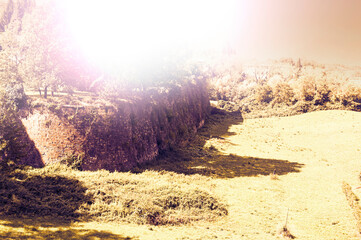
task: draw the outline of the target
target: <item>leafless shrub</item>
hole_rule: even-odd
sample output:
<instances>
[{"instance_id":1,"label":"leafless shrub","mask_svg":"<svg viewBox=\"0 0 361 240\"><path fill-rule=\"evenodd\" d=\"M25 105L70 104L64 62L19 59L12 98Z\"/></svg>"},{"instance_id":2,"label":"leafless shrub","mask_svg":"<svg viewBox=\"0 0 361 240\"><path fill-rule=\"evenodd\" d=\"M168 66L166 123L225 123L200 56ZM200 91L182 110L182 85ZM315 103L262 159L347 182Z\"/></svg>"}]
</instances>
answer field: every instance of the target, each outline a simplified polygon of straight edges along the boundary
<instances>
[{"instance_id":1,"label":"leafless shrub","mask_svg":"<svg viewBox=\"0 0 361 240\"><path fill-rule=\"evenodd\" d=\"M315 79L312 77L307 77L301 82L301 86L300 99L306 101L310 101L314 100L314 98L316 94L316 86Z\"/></svg>"},{"instance_id":2,"label":"leafless shrub","mask_svg":"<svg viewBox=\"0 0 361 240\"><path fill-rule=\"evenodd\" d=\"M295 95L293 90L291 86L287 83L283 82L275 85L275 86L273 89L273 94L274 98L273 101L273 105L277 103L284 103L288 105L295 101L294 97Z\"/></svg>"},{"instance_id":3,"label":"leafless shrub","mask_svg":"<svg viewBox=\"0 0 361 240\"><path fill-rule=\"evenodd\" d=\"M289 209L288 209L285 223L282 227L278 232L281 236L287 239L295 239L296 237L292 234L291 233L287 225L288 225L288 219Z\"/></svg>"},{"instance_id":4,"label":"leafless shrub","mask_svg":"<svg viewBox=\"0 0 361 240\"><path fill-rule=\"evenodd\" d=\"M315 97L315 105L321 105L325 104L325 103L330 101L331 90L329 84L325 81L321 81L321 82L317 84L316 89L316 93L314 99Z\"/></svg>"},{"instance_id":5,"label":"leafless shrub","mask_svg":"<svg viewBox=\"0 0 361 240\"><path fill-rule=\"evenodd\" d=\"M344 90L344 91L341 97L341 100L344 105L348 105L354 103L361 103L361 88L351 85Z\"/></svg>"},{"instance_id":6,"label":"leafless shrub","mask_svg":"<svg viewBox=\"0 0 361 240\"><path fill-rule=\"evenodd\" d=\"M272 87L268 86L270 85L264 84L266 85L261 85L256 88L255 97L256 101L260 103L269 103L273 100L274 96L273 92Z\"/></svg>"}]
</instances>

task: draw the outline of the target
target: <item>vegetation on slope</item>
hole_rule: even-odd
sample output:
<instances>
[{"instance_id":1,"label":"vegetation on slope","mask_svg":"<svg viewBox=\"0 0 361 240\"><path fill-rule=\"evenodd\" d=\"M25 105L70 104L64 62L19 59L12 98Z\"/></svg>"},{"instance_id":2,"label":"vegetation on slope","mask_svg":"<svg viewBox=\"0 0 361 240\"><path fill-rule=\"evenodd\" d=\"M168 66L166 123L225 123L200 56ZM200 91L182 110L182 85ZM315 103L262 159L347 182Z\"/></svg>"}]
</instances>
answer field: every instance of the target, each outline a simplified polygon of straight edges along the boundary
<instances>
[{"instance_id":1,"label":"vegetation on slope","mask_svg":"<svg viewBox=\"0 0 361 240\"><path fill-rule=\"evenodd\" d=\"M164 172L160 173L149 171L139 174L124 173L103 171L91 172L82 172L60 164L54 164L41 169L18 168L11 171L3 169L0 178L0 200L1 204L0 213L4 216L22 216L56 218L67 220L91 220L119 222L130 222L140 224L162 225L167 224L183 224L198 220L211 221L227 214L227 207L209 192L206 178L199 176L187 176Z\"/></svg>"},{"instance_id":2,"label":"vegetation on slope","mask_svg":"<svg viewBox=\"0 0 361 240\"><path fill-rule=\"evenodd\" d=\"M316 110L337 109L344 109L357 111L361 111L361 81L357 82L361 76L360 68L354 67L348 67L340 65L324 65L299 59L298 61L290 59L281 59L281 60L264 63L238 65L228 66L216 66L213 71L213 76L209 81L211 99L217 101L222 100L226 102L220 103L221 107L230 103L232 107L243 112L246 117L287 116Z\"/></svg>"},{"instance_id":3,"label":"vegetation on slope","mask_svg":"<svg viewBox=\"0 0 361 240\"><path fill-rule=\"evenodd\" d=\"M181 85L185 82L190 82L196 77L200 77L200 66L194 63L190 64L190 56L182 54L176 49L166 53L158 53L156 59L151 59L152 63L145 63L140 59L138 64L134 66L114 67L107 68L98 66L83 52L71 32L71 27L64 13L61 1L50 0L38 5L33 4L32 0L8 0L8 8L0 19L0 87L11 89L23 88L26 92L35 91L45 98L49 95L59 91L71 94L76 90L94 92L106 98L113 97L128 97L146 89L157 87L158 88Z\"/></svg>"}]
</instances>

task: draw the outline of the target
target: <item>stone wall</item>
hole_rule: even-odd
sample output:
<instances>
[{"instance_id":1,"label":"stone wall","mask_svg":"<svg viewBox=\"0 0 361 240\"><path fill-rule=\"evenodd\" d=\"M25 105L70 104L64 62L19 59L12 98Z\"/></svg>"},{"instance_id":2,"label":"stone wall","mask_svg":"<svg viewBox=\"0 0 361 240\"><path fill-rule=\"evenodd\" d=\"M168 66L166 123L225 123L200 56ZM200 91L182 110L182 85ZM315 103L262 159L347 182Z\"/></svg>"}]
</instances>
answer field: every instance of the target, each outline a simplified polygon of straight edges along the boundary
<instances>
[{"instance_id":1,"label":"stone wall","mask_svg":"<svg viewBox=\"0 0 361 240\"><path fill-rule=\"evenodd\" d=\"M183 87L175 86L169 88L153 89L146 91L130 100L114 100L98 106L88 105L69 106L60 104L51 107L47 106L39 106L22 112L22 123L26 127L28 134L41 154L44 164L55 162L70 156L82 156L82 169L91 170L106 169L112 171L128 170L137 165L154 160L159 153L176 146L183 146L195 132L203 125L209 109L209 100L206 86L203 81L189 83Z\"/></svg>"},{"instance_id":2,"label":"stone wall","mask_svg":"<svg viewBox=\"0 0 361 240\"><path fill-rule=\"evenodd\" d=\"M4 163L11 163L9 162L24 164L30 164L35 167L40 167L44 166L41 156L33 141L30 139L25 127L19 118L17 113L6 106L2 105L0 107L0 160L1 164ZM2 165L4 166L8 164Z\"/></svg>"}]
</instances>

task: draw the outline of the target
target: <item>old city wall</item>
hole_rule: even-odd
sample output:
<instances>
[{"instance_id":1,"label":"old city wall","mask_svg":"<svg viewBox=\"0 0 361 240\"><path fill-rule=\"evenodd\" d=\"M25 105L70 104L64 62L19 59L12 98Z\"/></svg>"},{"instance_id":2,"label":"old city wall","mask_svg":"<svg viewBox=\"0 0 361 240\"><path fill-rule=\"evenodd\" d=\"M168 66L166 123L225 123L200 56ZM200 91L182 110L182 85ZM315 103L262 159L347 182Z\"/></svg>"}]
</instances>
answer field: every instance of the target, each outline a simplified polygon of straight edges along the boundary
<instances>
[{"instance_id":1,"label":"old city wall","mask_svg":"<svg viewBox=\"0 0 361 240\"><path fill-rule=\"evenodd\" d=\"M93 170L104 169L112 171L119 171L128 170L140 164L154 160L160 153L173 147L184 145L189 139L203 125L209 109L209 100L206 86L202 81L190 83L182 87L176 86L168 89L164 88L145 91L142 95L130 100L112 100L110 104L98 106L71 106L61 105L49 107L43 106L34 107L21 113L21 120L27 131L29 137L34 143L41 155L42 160L45 165L63 159L76 157L81 159L81 169L86 170ZM29 165L35 165L30 160Z\"/></svg>"}]
</instances>

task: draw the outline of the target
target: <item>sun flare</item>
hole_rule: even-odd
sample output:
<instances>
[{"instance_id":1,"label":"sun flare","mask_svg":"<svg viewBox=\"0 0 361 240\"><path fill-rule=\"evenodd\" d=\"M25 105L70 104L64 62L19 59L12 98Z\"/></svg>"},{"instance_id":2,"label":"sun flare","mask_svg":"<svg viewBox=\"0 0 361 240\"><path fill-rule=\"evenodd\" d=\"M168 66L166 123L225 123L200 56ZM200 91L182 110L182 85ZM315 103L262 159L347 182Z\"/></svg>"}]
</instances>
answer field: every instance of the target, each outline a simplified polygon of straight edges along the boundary
<instances>
[{"instance_id":1,"label":"sun flare","mask_svg":"<svg viewBox=\"0 0 361 240\"><path fill-rule=\"evenodd\" d=\"M151 59L180 47L184 48L190 51L219 48L226 44L231 34L236 0L223 1L219 0L208 1L204 0L193 1L189 0L178 1L156 0L151 1L141 0L128 1L110 0L79 0L75 1L65 0L66 16L76 40L86 55L101 65L106 66L132 63L140 60Z\"/></svg>"}]
</instances>

